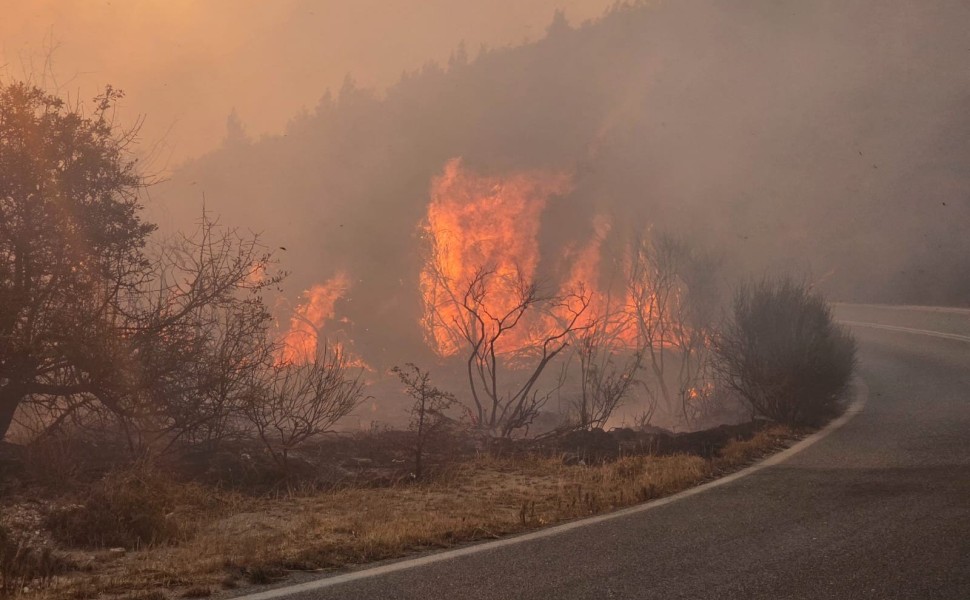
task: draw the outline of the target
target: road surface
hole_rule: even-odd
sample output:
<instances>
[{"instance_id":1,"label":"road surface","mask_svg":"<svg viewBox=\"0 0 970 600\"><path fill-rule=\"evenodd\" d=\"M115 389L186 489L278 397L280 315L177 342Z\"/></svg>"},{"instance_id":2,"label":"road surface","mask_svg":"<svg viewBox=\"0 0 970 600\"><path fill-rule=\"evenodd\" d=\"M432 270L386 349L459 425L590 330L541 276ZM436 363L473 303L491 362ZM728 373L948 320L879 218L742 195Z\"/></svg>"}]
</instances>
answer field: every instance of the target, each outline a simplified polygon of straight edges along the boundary
<instances>
[{"instance_id":1,"label":"road surface","mask_svg":"<svg viewBox=\"0 0 970 600\"><path fill-rule=\"evenodd\" d=\"M838 316L854 323L877 323L884 327L852 326L860 343L860 374L869 392L864 409L839 428L789 459L719 486L654 508L541 537L452 557L446 553L424 561L395 563L392 571L348 581L331 578L302 587L270 590L261 596L296 600L378 598L400 599L479 598L553 599L738 598L935 598L970 599L970 311L943 312L841 306ZM935 331L951 337L926 335Z\"/></svg>"}]
</instances>

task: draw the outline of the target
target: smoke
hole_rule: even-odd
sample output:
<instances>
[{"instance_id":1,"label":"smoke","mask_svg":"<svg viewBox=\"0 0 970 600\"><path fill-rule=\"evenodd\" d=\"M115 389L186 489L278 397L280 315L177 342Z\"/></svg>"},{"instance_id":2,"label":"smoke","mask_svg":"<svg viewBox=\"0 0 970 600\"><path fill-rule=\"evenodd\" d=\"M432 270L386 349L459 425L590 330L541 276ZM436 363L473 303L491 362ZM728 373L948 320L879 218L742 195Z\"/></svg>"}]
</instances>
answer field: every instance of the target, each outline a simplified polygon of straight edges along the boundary
<instances>
[{"instance_id":1,"label":"smoke","mask_svg":"<svg viewBox=\"0 0 970 600\"><path fill-rule=\"evenodd\" d=\"M70 47L75 31L104 35L104 44L76 58L99 67L97 74L129 90L129 103L152 115L170 105L186 107L171 119L179 125L170 140L185 147L182 158L213 149L173 170L169 181L151 191L150 208L166 226L181 226L196 219L202 200L226 222L262 232L292 274L284 290L293 305L304 292L346 273L346 293L332 299L327 321L376 367L433 359L421 329L420 278L425 259L421 233L435 181L454 158L483 179L503 180L527 172L568 173L572 187L545 205L537 235L537 276L555 287L570 259L594 241L606 256L639 234L671 232L723 257L730 278L776 270L796 271L838 300L970 304L970 181L965 166L970 158L970 71L964 66L970 46L970 6L960 0L787 0L644 2L604 9L610 2L395 2L325 3L291 0L232 10L236 3L148 3L149 9L50 1L20 8L35 21L71 22L53 32ZM551 20L554 7L568 9Z\"/></svg>"},{"instance_id":2,"label":"smoke","mask_svg":"<svg viewBox=\"0 0 970 600\"><path fill-rule=\"evenodd\" d=\"M0 75L11 77L48 75L47 84L86 101L108 83L127 92L124 118L147 115L141 138L155 150L155 169L166 172L182 162L216 148L223 139L225 118L235 109L246 122L250 135L279 134L296 113L315 106L325 88L338 88L349 73L365 86L387 87L404 71L431 61L445 62L462 42L475 53L482 44L498 48L540 38L554 10L565 10L576 23L599 15L613 0L495 0L488 2L444 0L272 0L140 0L136 2L99 0L5 0L0 25Z\"/></svg>"}]
</instances>

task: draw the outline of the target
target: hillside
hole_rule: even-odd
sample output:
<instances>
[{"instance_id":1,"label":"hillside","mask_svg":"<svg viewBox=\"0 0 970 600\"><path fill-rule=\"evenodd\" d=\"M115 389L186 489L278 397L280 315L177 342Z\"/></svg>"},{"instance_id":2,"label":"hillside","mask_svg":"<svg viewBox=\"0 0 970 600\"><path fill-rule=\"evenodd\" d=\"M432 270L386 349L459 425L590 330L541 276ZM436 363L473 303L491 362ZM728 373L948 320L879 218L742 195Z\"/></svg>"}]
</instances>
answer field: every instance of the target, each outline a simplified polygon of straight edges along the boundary
<instances>
[{"instance_id":1,"label":"hillside","mask_svg":"<svg viewBox=\"0 0 970 600\"><path fill-rule=\"evenodd\" d=\"M573 27L559 14L542 41L519 47L467 52L460 47L448 66L429 64L383 92L356 88L351 79L336 93L327 92L316 107L294 117L283 135L251 140L237 129L220 150L183 166L153 193L152 206L167 206L163 221L182 223L194 218L202 199L227 222L263 232L268 245L285 247L283 266L292 271L286 294L294 302L301 290L344 272L353 284L335 308L347 332L368 356L389 349L420 348L418 277L422 262L419 226L426 214L431 182L457 156L471 172L499 176L536 170L569 172L572 190L550 200L541 217L539 275L554 280L570 250L589 241L598 214L613 224L606 245L643 230L672 232L722 254L731 274L795 268L838 300L970 304L970 243L963 231L970 216L970 182L960 168L970 157L966 104L970 86L964 63L970 36L952 15L970 8L955 0L928 5L917 0L729 3L689 1L617 7L595 22Z\"/></svg>"}]
</instances>

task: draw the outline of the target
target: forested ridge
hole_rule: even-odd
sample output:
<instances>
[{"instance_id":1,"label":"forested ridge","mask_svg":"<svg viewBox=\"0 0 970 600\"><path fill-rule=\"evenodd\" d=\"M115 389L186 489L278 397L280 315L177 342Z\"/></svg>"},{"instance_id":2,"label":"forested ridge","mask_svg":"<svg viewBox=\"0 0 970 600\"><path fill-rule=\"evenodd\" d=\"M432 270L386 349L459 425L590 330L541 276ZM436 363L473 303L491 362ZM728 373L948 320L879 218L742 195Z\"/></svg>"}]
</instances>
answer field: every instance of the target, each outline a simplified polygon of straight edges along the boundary
<instances>
[{"instance_id":1,"label":"forested ridge","mask_svg":"<svg viewBox=\"0 0 970 600\"><path fill-rule=\"evenodd\" d=\"M352 334L360 344L417 346L420 303L415 284L422 260L418 226L424 216L431 179L455 156L477 172L501 174L539 168L570 171L574 190L547 206L541 236L544 272L559 270L564 247L589 237L594 215L605 215L616 224L611 235L620 239L632 228L647 227L702 241L725 256L729 270L755 272L794 268L837 300L966 305L970 300L966 274L970 247L964 231L970 212L970 193L959 169L970 155L965 107L970 85L958 58L968 34L951 31L959 21L945 15L968 10L958 2L853 2L775 3L685 2L618 6L596 21L574 26L557 14L543 39L520 47L457 50L447 65L428 63L383 92L359 88L350 74L342 89L324 93L318 105L294 117L283 134L250 140L244 129L246 115L234 116L223 148L177 169L169 182L153 191L156 205L175 205L161 221L195 217L204 193L207 206L231 222L264 232L268 240L287 248L284 264L291 272L289 297L343 269L354 279L354 292L337 307L349 324L368 322Z\"/></svg>"}]
</instances>

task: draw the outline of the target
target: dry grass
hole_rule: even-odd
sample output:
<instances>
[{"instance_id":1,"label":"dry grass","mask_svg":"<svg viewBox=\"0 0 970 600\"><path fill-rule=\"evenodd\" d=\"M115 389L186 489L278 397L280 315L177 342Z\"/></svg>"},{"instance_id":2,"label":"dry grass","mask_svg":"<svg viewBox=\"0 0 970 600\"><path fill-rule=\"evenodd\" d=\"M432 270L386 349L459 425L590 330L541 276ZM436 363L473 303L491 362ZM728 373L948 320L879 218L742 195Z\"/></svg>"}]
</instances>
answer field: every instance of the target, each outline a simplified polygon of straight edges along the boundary
<instances>
[{"instance_id":1,"label":"dry grass","mask_svg":"<svg viewBox=\"0 0 970 600\"><path fill-rule=\"evenodd\" d=\"M183 530L194 532L176 544L160 545L112 557L92 557L85 571L59 577L46 588L29 593L27 597L76 599L114 597L148 598L205 597L221 589L278 581L290 572L333 569L476 540L487 539L608 511L677 492L720 474L735 469L789 444L795 436L789 430L778 428L763 431L749 441L731 443L713 460L684 455L660 457L632 456L598 466L564 466L560 460L547 458L503 459L483 458L460 464L426 483L380 488L353 488L258 499L211 490L207 501L199 501L199 489L162 491L161 497L190 499L175 510Z\"/></svg>"},{"instance_id":2,"label":"dry grass","mask_svg":"<svg viewBox=\"0 0 970 600\"><path fill-rule=\"evenodd\" d=\"M734 440L726 445L712 464L716 470L725 471L732 471L786 448L809 433L811 429L794 430L785 426L775 426L758 432L750 440Z\"/></svg>"}]
</instances>

